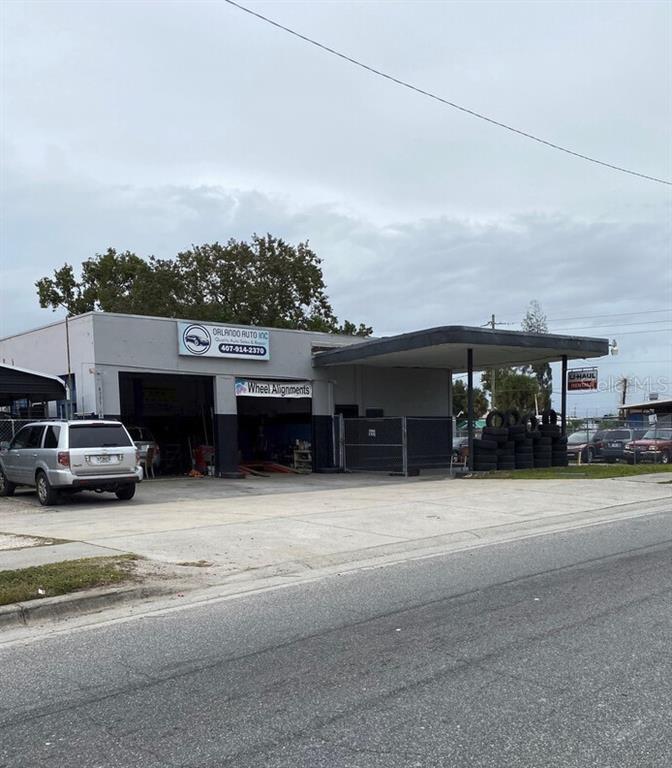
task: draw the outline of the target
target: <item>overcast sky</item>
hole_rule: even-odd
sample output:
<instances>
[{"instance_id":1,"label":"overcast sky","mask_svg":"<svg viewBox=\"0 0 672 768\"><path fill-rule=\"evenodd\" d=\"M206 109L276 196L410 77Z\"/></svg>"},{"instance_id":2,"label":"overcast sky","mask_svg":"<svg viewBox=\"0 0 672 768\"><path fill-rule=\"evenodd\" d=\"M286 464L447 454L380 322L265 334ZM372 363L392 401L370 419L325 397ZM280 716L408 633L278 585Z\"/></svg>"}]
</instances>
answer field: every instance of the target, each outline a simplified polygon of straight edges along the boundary
<instances>
[{"instance_id":1,"label":"overcast sky","mask_svg":"<svg viewBox=\"0 0 672 768\"><path fill-rule=\"evenodd\" d=\"M58 2L2 4L2 185L4 217L1 247L0 336L52 321L55 315L39 308L33 283L67 261L76 264L109 246L167 258L193 244L270 232L295 242L308 239L322 258L331 301L339 317L371 324L379 335L443 324L484 324L493 312L502 322L519 322L530 299L539 299L554 329L617 339L621 354L600 364L601 387L625 374L638 378L630 400L646 399L649 390L672 393L672 188L605 169L541 146L370 75L221 2ZM580 152L654 176L672 179L672 4L665 2L425 3L249 2L250 7L367 63L463 105ZM616 392L571 396L569 410L591 414L614 410Z\"/></svg>"}]
</instances>

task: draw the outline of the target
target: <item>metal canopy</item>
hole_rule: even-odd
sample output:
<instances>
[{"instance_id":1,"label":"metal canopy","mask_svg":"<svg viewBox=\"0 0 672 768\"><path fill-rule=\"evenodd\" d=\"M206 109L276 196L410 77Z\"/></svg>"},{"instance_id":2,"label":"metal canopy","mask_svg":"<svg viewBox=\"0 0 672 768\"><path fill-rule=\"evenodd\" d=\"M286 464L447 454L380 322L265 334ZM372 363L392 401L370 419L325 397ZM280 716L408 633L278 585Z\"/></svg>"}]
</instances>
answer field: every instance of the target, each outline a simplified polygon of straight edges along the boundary
<instances>
[{"instance_id":1,"label":"metal canopy","mask_svg":"<svg viewBox=\"0 0 672 768\"><path fill-rule=\"evenodd\" d=\"M595 358L607 355L609 350L609 339L497 330L464 326L442 326L434 328L366 341L332 350L314 353L313 362L315 366L360 365L387 367L438 368L461 372L467 370L467 350L473 350L473 368L477 370L492 367L514 366L546 361L553 361Z\"/></svg>"},{"instance_id":2,"label":"metal canopy","mask_svg":"<svg viewBox=\"0 0 672 768\"><path fill-rule=\"evenodd\" d=\"M57 377L3 364L0 364L0 405L8 405L15 401L25 399L31 402L45 402L66 399L66 392L64 382Z\"/></svg>"}]
</instances>

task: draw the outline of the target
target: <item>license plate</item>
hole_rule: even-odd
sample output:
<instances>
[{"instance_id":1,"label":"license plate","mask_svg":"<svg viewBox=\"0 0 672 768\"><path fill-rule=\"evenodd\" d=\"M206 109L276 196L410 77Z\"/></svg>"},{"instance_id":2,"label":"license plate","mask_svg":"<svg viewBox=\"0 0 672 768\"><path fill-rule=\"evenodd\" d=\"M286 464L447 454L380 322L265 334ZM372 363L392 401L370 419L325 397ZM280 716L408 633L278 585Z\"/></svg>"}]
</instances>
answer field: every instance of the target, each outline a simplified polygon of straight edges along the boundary
<instances>
[{"instance_id":1,"label":"license plate","mask_svg":"<svg viewBox=\"0 0 672 768\"><path fill-rule=\"evenodd\" d=\"M619 443L609 443L609 447L612 448L619 448L621 447Z\"/></svg>"},{"instance_id":2,"label":"license plate","mask_svg":"<svg viewBox=\"0 0 672 768\"><path fill-rule=\"evenodd\" d=\"M93 456L95 464L107 464L112 463L112 457L108 455L101 455L97 456Z\"/></svg>"}]
</instances>

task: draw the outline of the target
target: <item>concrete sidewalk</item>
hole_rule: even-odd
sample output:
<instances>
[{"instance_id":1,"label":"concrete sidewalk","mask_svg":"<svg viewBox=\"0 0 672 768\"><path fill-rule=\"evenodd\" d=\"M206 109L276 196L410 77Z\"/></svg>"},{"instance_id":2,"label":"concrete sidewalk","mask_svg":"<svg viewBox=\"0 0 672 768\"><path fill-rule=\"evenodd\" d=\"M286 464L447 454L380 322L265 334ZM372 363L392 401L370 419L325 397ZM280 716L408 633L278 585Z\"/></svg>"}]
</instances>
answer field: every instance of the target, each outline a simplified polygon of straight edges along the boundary
<instances>
[{"instance_id":1,"label":"concrete sidewalk","mask_svg":"<svg viewBox=\"0 0 672 768\"><path fill-rule=\"evenodd\" d=\"M0 570L79 557L131 552L180 569L202 560L199 576L205 586L246 578L297 574L338 564L382 562L472 546L672 508L672 486L661 483L669 477L657 475L642 483L643 478L598 480L407 480L398 482L339 477L314 480L310 490L282 480L245 485L213 481L196 485L184 480L142 484L133 503L122 503L102 497L81 497L74 503L47 509L36 507L30 497L0 500L0 532L65 539L76 543L0 552Z\"/></svg>"}]
</instances>

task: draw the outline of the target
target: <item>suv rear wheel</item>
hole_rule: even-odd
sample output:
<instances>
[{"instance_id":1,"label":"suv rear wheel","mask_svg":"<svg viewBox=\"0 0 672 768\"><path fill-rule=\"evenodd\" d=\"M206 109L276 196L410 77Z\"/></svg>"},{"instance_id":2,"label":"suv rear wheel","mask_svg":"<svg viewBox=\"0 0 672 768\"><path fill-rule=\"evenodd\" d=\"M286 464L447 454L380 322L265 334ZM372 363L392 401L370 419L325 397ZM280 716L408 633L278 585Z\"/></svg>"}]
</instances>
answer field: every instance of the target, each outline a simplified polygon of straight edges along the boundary
<instances>
[{"instance_id":1,"label":"suv rear wheel","mask_svg":"<svg viewBox=\"0 0 672 768\"><path fill-rule=\"evenodd\" d=\"M116 495L119 500L129 500L133 498L135 494L136 488L135 483L122 486L116 491Z\"/></svg>"},{"instance_id":2,"label":"suv rear wheel","mask_svg":"<svg viewBox=\"0 0 672 768\"><path fill-rule=\"evenodd\" d=\"M661 456L661 463L666 465L670 463L670 455L669 451L663 451L662 455Z\"/></svg>"},{"instance_id":3,"label":"suv rear wheel","mask_svg":"<svg viewBox=\"0 0 672 768\"><path fill-rule=\"evenodd\" d=\"M39 503L44 506L51 506L56 504L58 499L58 493L51 486L47 476L43 471L39 471L36 476L36 487Z\"/></svg>"},{"instance_id":4,"label":"suv rear wheel","mask_svg":"<svg viewBox=\"0 0 672 768\"><path fill-rule=\"evenodd\" d=\"M4 496L6 497L13 496L16 486L13 482L8 481L2 469L0 469L0 496Z\"/></svg>"}]
</instances>

